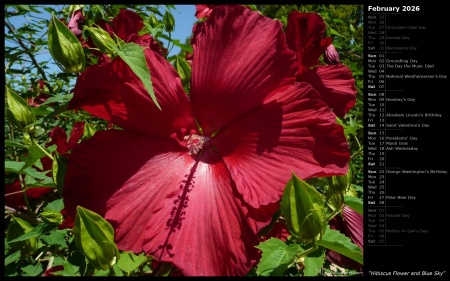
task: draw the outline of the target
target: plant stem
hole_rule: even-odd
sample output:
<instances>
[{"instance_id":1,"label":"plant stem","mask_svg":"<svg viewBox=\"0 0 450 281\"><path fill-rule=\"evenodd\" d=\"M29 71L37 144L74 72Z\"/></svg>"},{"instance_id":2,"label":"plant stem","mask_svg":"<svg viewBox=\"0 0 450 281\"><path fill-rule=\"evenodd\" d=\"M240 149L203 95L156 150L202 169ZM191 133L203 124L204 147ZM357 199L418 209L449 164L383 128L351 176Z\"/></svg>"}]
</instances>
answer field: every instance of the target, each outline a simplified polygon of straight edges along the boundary
<instances>
[{"instance_id":1,"label":"plant stem","mask_svg":"<svg viewBox=\"0 0 450 281\"><path fill-rule=\"evenodd\" d=\"M314 243L312 247L296 255L296 258L299 259L302 257L306 256L311 253L315 251L316 249L317 251L318 245Z\"/></svg>"},{"instance_id":2,"label":"plant stem","mask_svg":"<svg viewBox=\"0 0 450 281\"><path fill-rule=\"evenodd\" d=\"M54 157L49 153L41 146L39 145L35 139L35 138L32 137L31 139L33 144L37 146L41 151L45 153L47 157L48 157L53 161L54 161Z\"/></svg>"}]
</instances>

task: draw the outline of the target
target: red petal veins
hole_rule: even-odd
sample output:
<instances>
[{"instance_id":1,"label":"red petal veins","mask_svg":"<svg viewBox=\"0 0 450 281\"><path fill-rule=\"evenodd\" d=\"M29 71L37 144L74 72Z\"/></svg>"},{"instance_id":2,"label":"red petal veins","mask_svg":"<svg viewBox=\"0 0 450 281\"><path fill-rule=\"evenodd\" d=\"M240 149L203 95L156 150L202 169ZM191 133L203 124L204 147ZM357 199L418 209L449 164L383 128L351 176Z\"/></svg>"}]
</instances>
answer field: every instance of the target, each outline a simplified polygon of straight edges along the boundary
<instances>
[{"instance_id":1,"label":"red petal veins","mask_svg":"<svg viewBox=\"0 0 450 281\"><path fill-rule=\"evenodd\" d=\"M154 255L156 259L173 263L186 275L244 275L249 272L257 255L255 246L258 242L256 233L263 224L267 224L274 210L259 214L245 203L235 189L233 181L225 165L220 160L213 163L198 162L184 151L180 151L177 144L144 136L137 136L124 130L98 131L93 137L77 145L72 153L65 181L64 202L69 215L74 218L77 204L103 215L115 228L115 239L119 249L138 253L142 251Z\"/></svg>"},{"instance_id":2,"label":"red petal veins","mask_svg":"<svg viewBox=\"0 0 450 281\"><path fill-rule=\"evenodd\" d=\"M310 84L320 93L321 97L338 117L342 117L355 105L356 101L357 90L355 84L355 79L353 78L351 70L347 66L341 64L331 65L318 66L317 68L304 72L297 80L307 82Z\"/></svg>"},{"instance_id":3,"label":"red petal veins","mask_svg":"<svg viewBox=\"0 0 450 281\"><path fill-rule=\"evenodd\" d=\"M149 94L140 80L119 56L109 64L91 66L78 77L74 92L74 96L69 105L70 110L80 107L93 114L123 128L146 134L151 134L170 139L170 134L177 131L181 128L191 129L196 128L188 98L183 89L178 75L172 66L162 57L149 49L145 49L147 64L150 70L153 87L157 100L163 110L158 109L151 99Z\"/></svg>"},{"instance_id":4,"label":"red petal veins","mask_svg":"<svg viewBox=\"0 0 450 281\"><path fill-rule=\"evenodd\" d=\"M336 124L335 115L331 112L315 90L308 83L297 83L284 92L265 100L263 105L248 113L232 124L222 130L214 137L210 141L217 149L222 156L234 180L239 191L243 196L245 201L255 208L278 201L293 172L302 179L335 175L342 175L347 172L349 157L348 145L341 125Z\"/></svg>"},{"instance_id":5,"label":"red petal veins","mask_svg":"<svg viewBox=\"0 0 450 281\"><path fill-rule=\"evenodd\" d=\"M332 38L328 37L323 38L324 30L325 32L326 25L321 16L315 13L301 13L297 11L292 11L288 17L288 22L286 30L286 41L290 49L296 52L296 57L300 65L298 72L299 75L318 63L318 59L332 42Z\"/></svg>"},{"instance_id":6,"label":"red petal veins","mask_svg":"<svg viewBox=\"0 0 450 281\"><path fill-rule=\"evenodd\" d=\"M258 105L267 97L284 87L293 84L295 80L294 75L298 67L294 60L293 54L287 47L280 22L270 19L241 6L223 6L214 8L207 21L196 25L192 41L194 56L192 63L192 75L190 93L193 111L205 134L209 135L236 119L240 116Z\"/></svg>"}]
</instances>

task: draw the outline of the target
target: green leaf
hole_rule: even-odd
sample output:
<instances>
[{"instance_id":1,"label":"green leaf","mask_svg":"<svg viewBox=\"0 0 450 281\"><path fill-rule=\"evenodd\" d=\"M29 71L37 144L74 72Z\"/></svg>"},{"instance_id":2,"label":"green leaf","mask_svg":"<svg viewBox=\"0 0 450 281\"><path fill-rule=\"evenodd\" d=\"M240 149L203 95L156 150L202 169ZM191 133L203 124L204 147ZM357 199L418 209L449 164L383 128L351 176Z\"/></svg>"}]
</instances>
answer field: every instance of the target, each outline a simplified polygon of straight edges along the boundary
<instances>
[{"instance_id":1,"label":"green leaf","mask_svg":"<svg viewBox=\"0 0 450 281\"><path fill-rule=\"evenodd\" d=\"M342 35L334 29L330 27L330 30L331 34L339 36L348 40L349 40L349 39Z\"/></svg>"},{"instance_id":2,"label":"green leaf","mask_svg":"<svg viewBox=\"0 0 450 281\"><path fill-rule=\"evenodd\" d=\"M29 168L24 169L20 172L23 174L29 175L33 177L38 179L45 180L49 179L49 177L45 174L49 171L39 172L33 168L29 167Z\"/></svg>"},{"instance_id":3,"label":"green leaf","mask_svg":"<svg viewBox=\"0 0 450 281\"><path fill-rule=\"evenodd\" d=\"M344 198L345 204L355 211L359 214L363 216L363 211L364 209L362 200L356 197L345 195L344 194Z\"/></svg>"},{"instance_id":4,"label":"green leaf","mask_svg":"<svg viewBox=\"0 0 450 281\"><path fill-rule=\"evenodd\" d=\"M7 110L6 115L11 123L19 129L24 130L28 126L36 122L36 117L29 104L21 97L17 94L12 91L7 87L5 87L6 93L7 106Z\"/></svg>"},{"instance_id":5,"label":"green leaf","mask_svg":"<svg viewBox=\"0 0 450 281\"><path fill-rule=\"evenodd\" d=\"M360 248L351 241L351 239L340 232L336 230L330 229L328 225L327 228L321 240L317 241L317 244L326 248L334 251L345 256L354 260L363 265L363 254Z\"/></svg>"},{"instance_id":6,"label":"green leaf","mask_svg":"<svg viewBox=\"0 0 450 281\"><path fill-rule=\"evenodd\" d=\"M22 257L29 257L36 250L37 244L37 240L34 236L26 239L20 240L16 239L25 235L33 230L33 228L31 224L23 219L11 215L11 219L7 229L6 240L11 248L14 250L20 250Z\"/></svg>"},{"instance_id":7,"label":"green leaf","mask_svg":"<svg viewBox=\"0 0 450 281\"><path fill-rule=\"evenodd\" d=\"M44 208L44 210L51 210L59 212L64 208L64 203L62 198L60 198L48 203Z\"/></svg>"},{"instance_id":8,"label":"green leaf","mask_svg":"<svg viewBox=\"0 0 450 281\"><path fill-rule=\"evenodd\" d=\"M83 130L83 135L82 139L88 139L92 137L95 134L96 130L94 126L89 123L85 121L84 132Z\"/></svg>"},{"instance_id":9,"label":"green leaf","mask_svg":"<svg viewBox=\"0 0 450 281\"><path fill-rule=\"evenodd\" d=\"M67 243L66 239L67 231L65 230L60 230L58 229L48 235L41 235L39 238L49 245L57 245L61 247L67 247Z\"/></svg>"},{"instance_id":10,"label":"green leaf","mask_svg":"<svg viewBox=\"0 0 450 281\"><path fill-rule=\"evenodd\" d=\"M5 147L13 147L26 148L27 150L28 146L13 140L5 139L4 143Z\"/></svg>"},{"instance_id":11,"label":"green leaf","mask_svg":"<svg viewBox=\"0 0 450 281\"><path fill-rule=\"evenodd\" d=\"M258 276L282 276L284 272L290 264L294 259L301 249L300 245L296 244L287 245L286 243L279 239L275 238L271 238L254 247L256 247L262 251L262 257L259 264L256 272Z\"/></svg>"},{"instance_id":12,"label":"green leaf","mask_svg":"<svg viewBox=\"0 0 450 281\"><path fill-rule=\"evenodd\" d=\"M46 233L52 230L57 228L57 226L44 223L42 223L33 228L30 224L31 228L31 229L18 237L12 240L8 241L8 243L13 243L21 241L24 241L33 238L35 238L44 233Z\"/></svg>"},{"instance_id":13,"label":"green leaf","mask_svg":"<svg viewBox=\"0 0 450 281\"><path fill-rule=\"evenodd\" d=\"M22 274L24 276L39 276L44 270L41 263L37 263L35 264L30 264L26 266L21 268Z\"/></svg>"},{"instance_id":14,"label":"green leaf","mask_svg":"<svg viewBox=\"0 0 450 281\"><path fill-rule=\"evenodd\" d=\"M6 266L17 261L18 259L19 261L20 255L21 257L20 251L17 251L9 255L5 258L5 266Z\"/></svg>"},{"instance_id":15,"label":"green leaf","mask_svg":"<svg viewBox=\"0 0 450 281\"><path fill-rule=\"evenodd\" d=\"M20 173L20 172L25 164L24 162L14 161L6 161L4 162L5 166L5 171L8 172Z\"/></svg>"},{"instance_id":16,"label":"green leaf","mask_svg":"<svg viewBox=\"0 0 450 281\"><path fill-rule=\"evenodd\" d=\"M304 262L305 267L303 271L304 276L317 276L325 261L325 249L321 247L319 247L319 249L308 255L304 258Z\"/></svg>"},{"instance_id":17,"label":"green leaf","mask_svg":"<svg viewBox=\"0 0 450 281\"><path fill-rule=\"evenodd\" d=\"M25 169L32 166L37 160L42 158L42 157L46 156L46 153L41 150L39 146L33 145L28 147L28 154L24 161L25 163L24 167L21 169Z\"/></svg>"},{"instance_id":18,"label":"green leaf","mask_svg":"<svg viewBox=\"0 0 450 281\"><path fill-rule=\"evenodd\" d=\"M52 170L53 180L56 185L57 189L60 194L62 194L64 183L65 174L67 169L68 163L68 159L62 156L56 151L54 154L54 157L52 165Z\"/></svg>"},{"instance_id":19,"label":"green leaf","mask_svg":"<svg viewBox=\"0 0 450 281\"><path fill-rule=\"evenodd\" d=\"M282 196L280 208L283 215L286 221L286 224L290 234L296 238L300 239L304 242L312 242L320 236L323 230L324 210L324 201L321 194L316 189L297 177L295 174L292 174L292 178L287 184Z\"/></svg>"},{"instance_id":20,"label":"green leaf","mask_svg":"<svg viewBox=\"0 0 450 281\"><path fill-rule=\"evenodd\" d=\"M120 57L131 69L139 78L142 82L147 90L151 98L157 107L161 110L161 108L156 98L152 85L150 72L147 66L144 51L144 47L138 45L134 43L120 45L120 49L114 46L115 51Z\"/></svg>"},{"instance_id":21,"label":"green leaf","mask_svg":"<svg viewBox=\"0 0 450 281\"><path fill-rule=\"evenodd\" d=\"M138 268L140 265L147 261L147 257L143 254L137 255L131 252L125 252L125 251L121 253L120 258L118 262L118 266L124 271L127 272L131 272Z\"/></svg>"},{"instance_id":22,"label":"green leaf","mask_svg":"<svg viewBox=\"0 0 450 281\"><path fill-rule=\"evenodd\" d=\"M96 213L80 206L78 206L73 230L75 242L77 246L86 256L92 266L96 269L101 270L105 270L111 267L121 257L117 247L114 242L114 230L110 223L108 222Z\"/></svg>"},{"instance_id":23,"label":"green leaf","mask_svg":"<svg viewBox=\"0 0 450 281\"><path fill-rule=\"evenodd\" d=\"M67 94L61 95L60 93L49 98L39 106L48 105L46 104L57 102L63 100L70 101L72 99L73 95L74 94Z\"/></svg>"},{"instance_id":24,"label":"green leaf","mask_svg":"<svg viewBox=\"0 0 450 281\"><path fill-rule=\"evenodd\" d=\"M180 49L186 52L193 53L193 49L192 46L191 46L187 44L181 43L180 40L176 39L172 39L172 43L177 46L181 48Z\"/></svg>"}]
</instances>

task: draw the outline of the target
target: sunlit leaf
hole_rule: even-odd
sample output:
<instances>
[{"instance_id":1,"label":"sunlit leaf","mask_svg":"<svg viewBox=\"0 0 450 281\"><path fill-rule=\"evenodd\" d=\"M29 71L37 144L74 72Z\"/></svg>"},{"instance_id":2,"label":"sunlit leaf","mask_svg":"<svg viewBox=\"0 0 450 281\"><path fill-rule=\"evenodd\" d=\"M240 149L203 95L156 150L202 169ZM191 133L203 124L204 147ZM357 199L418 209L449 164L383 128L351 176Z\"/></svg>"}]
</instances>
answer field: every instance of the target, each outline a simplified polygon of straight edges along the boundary
<instances>
[{"instance_id":1,"label":"sunlit leaf","mask_svg":"<svg viewBox=\"0 0 450 281\"><path fill-rule=\"evenodd\" d=\"M287 268L289 264L293 261L295 255L299 253L301 249L300 245L296 244L287 245L286 243L279 239L275 238L271 238L266 241L262 242L256 247L262 251L262 257L259 264L256 272L258 276L281 276Z\"/></svg>"},{"instance_id":2,"label":"sunlit leaf","mask_svg":"<svg viewBox=\"0 0 450 281\"><path fill-rule=\"evenodd\" d=\"M146 59L144 53L144 47L138 45L134 43L120 45L120 49L114 46L112 47L115 51L130 68L139 78L142 82L147 90L151 98L157 107L161 110L161 108L156 98L153 88L151 80L150 72L148 68L146 63Z\"/></svg>"},{"instance_id":3,"label":"sunlit leaf","mask_svg":"<svg viewBox=\"0 0 450 281\"><path fill-rule=\"evenodd\" d=\"M135 270L142 264L147 261L147 257L143 254L137 255L131 252L129 252L123 251L120 256L120 260L118 261L118 265L123 271L127 272L131 272Z\"/></svg>"},{"instance_id":4,"label":"sunlit leaf","mask_svg":"<svg viewBox=\"0 0 450 281\"><path fill-rule=\"evenodd\" d=\"M321 247L319 249L308 255L304 257L304 261L303 262L305 266L304 270L303 271L304 276L317 276L325 261L325 249Z\"/></svg>"},{"instance_id":5,"label":"sunlit leaf","mask_svg":"<svg viewBox=\"0 0 450 281\"><path fill-rule=\"evenodd\" d=\"M327 228L321 240L317 241L317 244L326 248L334 251L345 256L354 260L363 265L363 254L360 248L356 244L352 243L351 239L337 230L330 229L328 225Z\"/></svg>"}]
</instances>

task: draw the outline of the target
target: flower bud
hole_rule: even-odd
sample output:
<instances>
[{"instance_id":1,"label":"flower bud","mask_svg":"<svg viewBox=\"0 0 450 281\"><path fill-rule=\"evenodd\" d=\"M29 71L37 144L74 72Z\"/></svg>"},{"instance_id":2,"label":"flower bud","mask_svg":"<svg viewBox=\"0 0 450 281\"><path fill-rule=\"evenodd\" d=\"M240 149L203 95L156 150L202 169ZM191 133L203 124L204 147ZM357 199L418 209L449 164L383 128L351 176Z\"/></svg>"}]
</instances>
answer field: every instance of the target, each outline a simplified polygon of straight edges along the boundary
<instances>
[{"instance_id":1,"label":"flower bud","mask_svg":"<svg viewBox=\"0 0 450 281\"><path fill-rule=\"evenodd\" d=\"M68 27L61 22L52 14L52 17L49 24L48 35L48 42L49 50L56 63L64 72L71 73L78 73L84 70L86 62L85 55L82 46L76 36L72 33Z\"/></svg>"},{"instance_id":2,"label":"flower bud","mask_svg":"<svg viewBox=\"0 0 450 281\"><path fill-rule=\"evenodd\" d=\"M117 262L120 257L119 251L114 241L114 230L111 224L99 215L96 213L82 207L78 206L73 230L74 234L74 239L77 246L86 256L92 266L98 270L106 270Z\"/></svg>"},{"instance_id":3,"label":"flower bud","mask_svg":"<svg viewBox=\"0 0 450 281\"><path fill-rule=\"evenodd\" d=\"M333 176L329 178L328 179L329 184L331 189L336 192L343 193L344 193L351 184L352 180L352 174L350 169L349 169L347 174L345 175L337 176Z\"/></svg>"},{"instance_id":4,"label":"flower bud","mask_svg":"<svg viewBox=\"0 0 450 281\"><path fill-rule=\"evenodd\" d=\"M42 219L45 223L58 225L62 223L63 222L63 218L62 213L51 210L45 210L40 214Z\"/></svg>"},{"instance_id":5,"label":"flower bud","mask_svg":"<svg viewBox=\"0 0 450 281\"><path fill-rule=\"evenodd\" d=\"M291 179L286 186L282 196L280 210L286 221L286 225L291 235L303 242L310 243L320 238L323 233L324 227L323 223L324 217L324 201L321 194L316 189L300 179L293 174Z\"/></svg>"},{"instance_id":6,"label":"flower bud","mask_svg":"<svg viewBox=\"0 0 450 281\"><path fill-rule=\"evenodd\" d=\"M113 54L114 50L112 49L111 45L117 45L114 41L110 36L108 32L100 28L92 27L85 27L85 29L89 31L90 36L92 39L95 45L103 54Z\"/></svg>"},{"instance_id":7,"label":"flower bud","mask_svg":"<svg viewBox=\"0 0 450 281\"><path fill-rule=\"evenodd\" d=\"M339 64L340 62L339 54L338 53L333 44L330 44L325 51L323 56L324 60L327 64Z\"/></svg>"},{"instance_id":8,"label":"flower bud","mask_svg":"<svg viewBox=\"0 0 450 281\"><path fill-rule=\"evenodd\" d=\"M174 30L175 24L175 20L173 16L170 12L166 11L163 17L164 27L164 29L168 32L172 32Z\"/></svg>"},{"instance_id":9,"label":"flower bud","mask_svg":"<svg viewBox=\"0 0 450 281\"><path fill-rule=\"evenodd\" d=\"M24 131L36 121L36 117L29 104L21 97L17 94L9 90L6 86L6 97L7 101L6 116L11 123L17 128Z\"/></svg>"}]
</instances>

